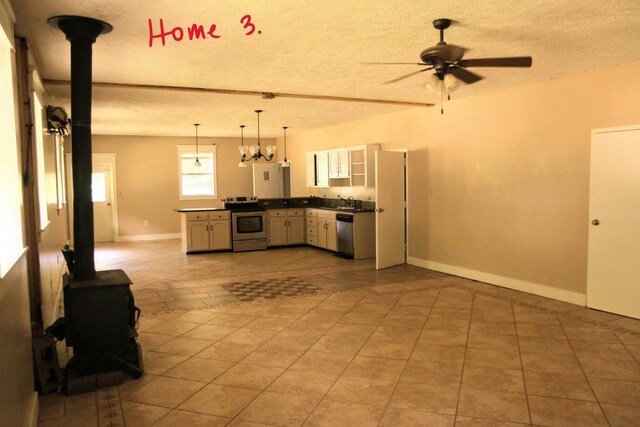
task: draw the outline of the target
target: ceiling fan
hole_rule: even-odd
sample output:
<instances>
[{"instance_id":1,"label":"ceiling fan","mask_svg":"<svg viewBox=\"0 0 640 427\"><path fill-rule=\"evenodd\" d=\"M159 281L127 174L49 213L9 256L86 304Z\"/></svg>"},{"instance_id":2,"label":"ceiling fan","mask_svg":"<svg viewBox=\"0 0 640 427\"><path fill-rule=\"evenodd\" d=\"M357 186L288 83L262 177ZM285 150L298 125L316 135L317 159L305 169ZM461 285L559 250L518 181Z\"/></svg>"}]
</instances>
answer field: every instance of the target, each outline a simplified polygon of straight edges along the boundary
<instances>
[{"instance_id":1,"label":"ceiling fan","mask_svg":"<svg viewBox=\"0 0 640 427\"><path fill-rule=\"evenodd\" d=\"M433 26L440 31L440 40L438 44L422 51L420 55L421 63L382 63L386 64L412 64L427 67L385 82L385 84L394 83L425 71L431 70L435 71L427 85L430 89L449 93L459 86L460 81L470 85L484 78L466 68L471 67L531 67L533 59L529 56L517 57L485 58L463 59L466 48L446 43L444 39L444 30L450 27L452 19L441 18L433 21Z\"/></svg>"}]
</instances>

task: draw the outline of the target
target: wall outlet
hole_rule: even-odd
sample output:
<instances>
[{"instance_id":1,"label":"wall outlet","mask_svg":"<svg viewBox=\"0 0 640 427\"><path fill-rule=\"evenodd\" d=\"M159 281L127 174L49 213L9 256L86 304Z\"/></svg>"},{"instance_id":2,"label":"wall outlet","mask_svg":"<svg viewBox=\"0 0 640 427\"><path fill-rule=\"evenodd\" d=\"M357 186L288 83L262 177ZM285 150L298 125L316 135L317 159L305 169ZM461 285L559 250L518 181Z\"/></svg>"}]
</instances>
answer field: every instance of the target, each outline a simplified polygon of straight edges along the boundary
<instances>
[{"instance_id":1,"label":"wall outlet","mask_svg":"<svg viewBox=\"0 0 640 427\"><path fill-rule=\"evenodd\" d=\"M144 220L144 226L148 226L149 225L149 221L148 220Z\"/></svg>"}]
</instances>

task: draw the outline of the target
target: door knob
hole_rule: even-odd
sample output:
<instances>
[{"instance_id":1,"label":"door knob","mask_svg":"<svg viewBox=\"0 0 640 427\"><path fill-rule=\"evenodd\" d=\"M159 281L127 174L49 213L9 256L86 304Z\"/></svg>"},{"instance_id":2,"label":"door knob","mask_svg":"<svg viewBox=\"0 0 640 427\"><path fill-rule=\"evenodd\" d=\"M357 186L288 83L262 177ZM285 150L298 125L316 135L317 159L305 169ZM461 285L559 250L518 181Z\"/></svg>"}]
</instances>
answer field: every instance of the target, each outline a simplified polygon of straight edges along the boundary
<instances>
[{"instance_id":1,"label":"door knob","mask_svg":"<svg viewBox=\"0 0 640 427\"><path fill-rule=\"evenodd\" d=\"M595 219L591 221L592 225L597 226L601 223L600 222L598 219Z\"/></svg>"}]
</instances>

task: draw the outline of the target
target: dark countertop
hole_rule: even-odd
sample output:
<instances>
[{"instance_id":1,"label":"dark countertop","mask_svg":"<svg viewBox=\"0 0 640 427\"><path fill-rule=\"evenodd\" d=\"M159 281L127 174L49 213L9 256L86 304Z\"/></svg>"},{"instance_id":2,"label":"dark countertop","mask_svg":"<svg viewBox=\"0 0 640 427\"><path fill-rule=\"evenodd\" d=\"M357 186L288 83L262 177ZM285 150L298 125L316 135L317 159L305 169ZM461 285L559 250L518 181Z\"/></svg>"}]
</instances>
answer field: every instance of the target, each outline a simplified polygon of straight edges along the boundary
<instances>
[{"instance_id":1,"label":"dark countertop","mask_svg":"<svg viewBox=\"0 0 640 427\"><path fill-rule=\"evenodd\" d=\"M318 209L334 211L344 213L371 213L375 212L375 208L364 208L348 209L340 208L324 207L320 207L316 209Z\"/></svg>"},{"instance_id":2,"label":"dark countertop","mask_svg":"<svg viewBox=\"0 0 640 427\"><path fill-rule=\"evenodd\" d=\"M220 208L208 208L202 207L204 208L188 208L174 209L175 212L184 213L193 212L214 211L227 211L230 209Z\"/></svg>"}]
</instances>

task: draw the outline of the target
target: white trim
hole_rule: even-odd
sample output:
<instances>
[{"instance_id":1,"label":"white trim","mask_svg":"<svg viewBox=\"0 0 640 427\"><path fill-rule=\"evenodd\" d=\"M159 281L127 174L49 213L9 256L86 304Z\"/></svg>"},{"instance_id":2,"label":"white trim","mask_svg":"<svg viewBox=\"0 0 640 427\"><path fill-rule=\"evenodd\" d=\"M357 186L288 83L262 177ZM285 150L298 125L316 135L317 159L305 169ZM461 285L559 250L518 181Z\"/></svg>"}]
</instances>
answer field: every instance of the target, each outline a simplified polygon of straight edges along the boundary
<instances>
[{"instance_id":1,"label":"white trim","mask_svg":"<svg viewBox=\"0 0 640 427\"><path fill-rule=\"evenodd\" d=\"M29 421L27 425L31 427L37 427L39 415L39 396L37 392L32 393L30 409Z\"/></svg>"},{"instance_id":2,"label":"white trim","mask_svg":"<svg viewBox=\"0 0 640 427\"><path fill-rule=\"evenodd\" d=\"M507 277L446 264L421 259L414 257L408 257L408 264L433 270L490 284L532 294L579 305L586 306L586 294L551 287L544 285Z\"/></svg>"},{"instance_id":3,"label":"white trim","mask_svg":"<svg viewBox=\"0 0 640 427\"><path fill-rule=\"evenodd\" d=\"M622 126L617 127L603 128L592 129L592 136L596 134L605 133L628 131L640 130L640 124L636 125Z\"/></svg>"},{"instance_id":4,"label":"white trim","mask_svg":"<svg viewBox=\"0 0 640 427\"><path fill-rule=\"evenodd\" d=\"M119 236L116 238L116 242L121 242L142 241L161 240L180 239L182 235L179 233L169 233L167 234L159 234L139 235L123 236Z\"/></svg>"}]
</instances>

